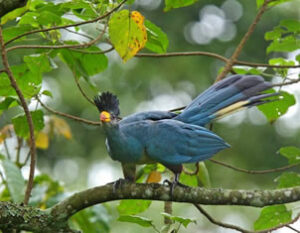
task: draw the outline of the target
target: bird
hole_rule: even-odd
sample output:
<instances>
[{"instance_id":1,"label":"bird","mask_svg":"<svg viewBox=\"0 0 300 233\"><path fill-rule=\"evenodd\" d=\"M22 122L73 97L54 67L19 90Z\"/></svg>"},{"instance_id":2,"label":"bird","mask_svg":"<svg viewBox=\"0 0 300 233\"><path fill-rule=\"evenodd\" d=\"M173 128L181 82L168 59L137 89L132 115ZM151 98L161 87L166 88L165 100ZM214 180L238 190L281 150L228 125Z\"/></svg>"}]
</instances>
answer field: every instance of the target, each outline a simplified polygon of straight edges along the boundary
<instances>
[{"instance_id":1,"label":"bird","mask_svg":"<svg viewBox=\"0 0 300 233\"><path fill-rule=\"evenodd\" d=\"M220 151L230 147L228 143L219 136L205 127L209 123L237 111L269 102L274 100L268 97L278 95L278 93L265 93L264 91L271 88L271 83L264 80L261 76L255 75L232 75L214 84L198 96L180 112L164 111L148 111L132 114L122 119L120 118L119 99L113 94L107 91L94 97L94 102L100 113L100 120L106 136L106 146L109 154L112 159L121 162L124 177L126 181L135 182L136 165L141 164L161 163L175 174L174 184L179 184L179 177L183 169L183 164L188 163L196 163L210 158Z\"/></svg>"}]
</instances>

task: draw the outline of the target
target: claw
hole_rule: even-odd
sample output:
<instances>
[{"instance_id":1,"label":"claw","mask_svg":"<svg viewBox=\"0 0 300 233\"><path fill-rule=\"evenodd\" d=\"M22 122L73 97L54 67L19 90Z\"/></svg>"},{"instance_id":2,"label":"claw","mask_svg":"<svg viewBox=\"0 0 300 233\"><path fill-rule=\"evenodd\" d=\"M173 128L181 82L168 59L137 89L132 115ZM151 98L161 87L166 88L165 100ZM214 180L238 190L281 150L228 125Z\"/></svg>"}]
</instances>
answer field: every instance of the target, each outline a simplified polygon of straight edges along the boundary
<instances>
[{"instance_id":1,"label":"claw","mask_svg":"<svg viewBox=\"0 0 300 233\"><path fill-rule=\"evenodd\" d=\"M116 193L118 189L122 188L120 187L127 183L132 183L132 181L128 179L126 179L121 178L119 179L114 182L113 183L113 193Z\"/></svg>"},{"instance_id":2,"label":"claw","mask_svg":"<svg viewBox=\"0 0 300 233\"><path fill-rule=\"evenodd\" d=\"M166 185L170 186L170 195L172 201L173 199L173 193L176 186L177 185L181 187L190 187L179 182L179 175L181 174L177 173L176 172L174 181L170 182L172 181L167 180L167 179L163 181L164 186L165 185L168 184Z\"/></svg>"}]
</instances>

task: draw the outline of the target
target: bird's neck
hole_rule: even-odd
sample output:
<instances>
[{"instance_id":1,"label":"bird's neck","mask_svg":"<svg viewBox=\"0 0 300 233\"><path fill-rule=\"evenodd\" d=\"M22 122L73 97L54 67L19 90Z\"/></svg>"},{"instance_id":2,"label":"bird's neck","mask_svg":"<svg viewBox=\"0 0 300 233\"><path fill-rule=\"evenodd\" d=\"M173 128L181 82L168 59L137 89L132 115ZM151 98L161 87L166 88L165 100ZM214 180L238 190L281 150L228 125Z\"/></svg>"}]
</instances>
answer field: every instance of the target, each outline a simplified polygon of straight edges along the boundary
<instances>
[{"instance_id":1,"label":"bird's neck","mask_svg":"<svg viewBox=\"0 0 300 233\"><path fill-rule=\"evenodd\" d=\"M103 128L107 137L110 138L115 136L119 134L119 124L117 123L113 124L115 123L109 123L107 124L103 124Z\"/></svg>"}]
</instances>

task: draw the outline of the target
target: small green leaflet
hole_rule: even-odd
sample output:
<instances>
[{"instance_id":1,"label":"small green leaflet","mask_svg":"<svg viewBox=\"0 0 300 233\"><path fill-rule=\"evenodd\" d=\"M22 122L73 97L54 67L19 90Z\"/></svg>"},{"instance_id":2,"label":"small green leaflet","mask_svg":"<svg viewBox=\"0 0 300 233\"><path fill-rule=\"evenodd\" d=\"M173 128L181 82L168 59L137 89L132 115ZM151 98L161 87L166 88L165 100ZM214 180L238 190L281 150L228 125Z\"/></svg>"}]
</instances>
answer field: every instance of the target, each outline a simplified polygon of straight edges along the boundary
<instances>
[{"instance_id":1,"label":"small green leaflet","mask_svg":"<svg viewBox=\"0 0 300 233\"><path fill-rule=\"evenodd\" d=\"M169 41L167 35L157 26L148 20L145 20L145 24L147 32L147 41L145 47L151 51L158 53L165 53L167 50L169 43Z\"/></svg>"},{"instance_id":2,"label":"small green leaflet","mask_svg":"<svg viewBox=\"0 0 300 233\"><path fill-rule=\"evenodd\" d=\"M22 175L20 170L14 163L9 160L6 159L2 161L2 164L4 171L9 192L13 201L13 202L20 203L24 200L25 186L25 181Z\"/></svg>"},{"instance_id":3,"label":"small green leaflet","mask_svg":"<svg viewBox=\"0 0 300 233\"><path fill-rule=\"evenodd\" d=\"M141 226L145 227L149 227L153 226L152 221L153 220L144 217L132 215L123 215L118 218L118 221L122 222L126 222L135 223Z\"/></svg>"},{"instance_id":4,"label":"small green leaflet","mask_svg":"<svg viewBox=\"0 0 300 233\"><path fill-rule=\"evenodd\" d=\"M199 162L199 170L197 175L198 181L198 185L199 187L203 187L210 188L211 186L210 176L206 166L204 162Z\"/></svg>"},{"instance_id":5,"label":"small green leaflet","mask_svg":"<svg viewBox=\"0 0 300 233\"><path fill-rule=\"evenodd\" d=\"M283 156L287 158L289 162L289 164L293 164L300 163L300 149L296 147L292 146L288 146L290 147L284 147L280 148L279 153Z\"/></svg>"},{"instance_id":6,"label":"small green leaflet","mask_svg":"<svg viewBox=\"0 0 300 233\"><path fill-rule=\"evenodd\" d=\"M278 100L258 106L258 108L266 117L268 121L272 123L273 122L283 115L287 112L289 107L295 104L295 97L287 92L283 91L280 91L280 95L279 97L275 96L276 97L271 97L271 99L278 99ZM276 92L272 89L267 91L265 92L267 93L274 93Z\"/></svg>"},{"instance_id":7,"label":"small green leaflet","mask_svg":"<svg viewBox=\"0 0 300 233\"><path fill-rule=\"evenodd\" d=\"M186 227L191 223L196 223L196 220L192 219L179 216L174 216L167 213L161 213L163 216L168 218L176 222L178 222L182 224L183 224L184 227Z\"/></svg>"},{"instance_id":8,"label":"small green leaflet","mask_svg":"<svg viewBox=\"0 0 300 233\"><path fill-rule=\"evenodd\" d=\"M175 8L185 7L193 4L199 0L165 0L165 6L164 10L165 12Z\"/></svg>"},{"instance_id":9,"label":"small green leaflet","mask_svg":"<svg viewBox=\"0 0 300 233\"><path fill-rule=\"evenodd\" d=\"M27 138L29 137L29 129L26 117L23 113L22 115L16 117L12 119L12 122L14 126L14 129L17 135L26 139ZM42 111L40 110L35 111L31 112L31 115L34 127L35 132L37 132L43 129L44 127L44 121L43 117L44 115Z\"/></svg>"},{"instance_id":10,"label":"small green leaflet","mask_svg":"<svg viewBox=\"0 0 300 233\"><path fill-rule=\"evenodd\" d=\"M254 230L262 230L272 228L288 222L291 221L292 211L288 211L285 205L276 205L272 206L264 207L261 212L259 217L254 223Z\"/></svg>"},{"instance_id":11,"label":"small green leaflet","mask_svg":"<svg viewBox=\"0 0 300 233\"><path fill-rule=\"evenodd\" d=\"M279 177L274 180L277 182L278 182L277 188L287 188L291 187L298 186L300 185L300 175L299 173L291 172L284 172L286 173L282 173Z\"/></svg>"},{"instance_id":12,"label":"small green leaflet","mask_svg":"<svg viewBox=\"0 0 300 233\"><path fill-rule=\"evenodd\" d=\"M119 206L118 204L117 209L120 215L130 215L137 214L143 212L148 209L151 204L151 201L149 200L121 200Z\"/></svg>"}]
</instances>

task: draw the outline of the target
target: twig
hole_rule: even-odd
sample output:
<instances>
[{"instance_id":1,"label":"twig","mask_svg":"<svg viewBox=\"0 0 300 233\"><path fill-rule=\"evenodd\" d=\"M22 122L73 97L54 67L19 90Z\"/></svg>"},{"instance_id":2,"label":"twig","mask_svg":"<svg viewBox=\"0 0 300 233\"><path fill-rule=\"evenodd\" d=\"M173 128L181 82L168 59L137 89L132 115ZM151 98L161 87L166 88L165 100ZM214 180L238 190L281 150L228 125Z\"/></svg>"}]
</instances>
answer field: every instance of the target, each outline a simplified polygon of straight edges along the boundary
<instances>
[{"instance_id":1,"label":"twig","mask_svg":"<svg viewBox=\"0 0 300 233\"><path fill-rule=\"evenodd\" d=\"M20 151L22 146L23 140L23 139L17 136L17 146L16 150L17 148L16 155L16 162L19 166L20 160Z\"/></svg>"},{"instance_id":2,"label":"twig","mask_svg":"<svg viewBox=\"0 0 300 233\"><path fill-rule=\"evenodd\" d=\"M164 204L164 212L169 214L172 215L172 202L168 201L165 201ZM164 223L165 225L169 225L173 222L172 221L170 218L164 217Z\"/></svg>"},{"instance_id":3,"label":"twig","mask_svg":"<svg viewBox=\"0 0 300 233\"><path fill-rule=\"evenodd\" d=\"M278 172L286 170L300 165L300 163L293 164L277 168L264 170L249 170L236 167L223 162L212 159L208 159L212 162L234 170L237 171L246 173L251 174L264 174Z\"/></svg>"},{"instance_id":4,"label":"twig","mask_svg":"<svg viewBox=\"0 0 300 233\"><path fill-rule=\"evenodd\" d=\"M11 158L9 150L7 144L6 139L4 139L4 145L7 156L8 159L11 160Z\"/></svg>"},{"instance_id":5,"label":"twig","mask_svg":"<svg viewBox=\"0 0 300 233\"><path fill-rule=\"evenodd\" d=\"M81 33L74 31L71 30L67 28L63 28L63 30L65 30L71 33L84 37L88 39L93 40L94 38L86 34Z\"/></svg>"},{"instance_id":6,"label":"twig","mask_svg":"<svg viewBox=\"0 0 300 233\"><path fill-rule=\"evenodd\" d=\"M300 233L300 231L289 225L285 226L288 228L289 228L294 231L298 233Z\"/></svg>"},{"instance_id":7,"label":"twig","mask_svg":"<svg viewBox=\"0 0 300 233\"><path fill-rule=\"evenodd\" d=\"M73 76L76 84L80 92L85 99L93 105L95 105L94 103L87 95L83 90L79 83L79 81L76 77L73 71Z\"/></svg>"},{"instance_id":8,"label":"twig","mask_svg":"<svg viewBox=\"0 0 300 233\"><path fill-rule=\"evenodd\" d=\"M127 0L124 0L114 8L108 12L103 15L91 20L84 21L72 24L66 25L57 26L49 28L39 29L34 30L24 33L13 38L7 41L5 44L6 45L12 42L25 36L26 36L37 33L51 31L51 30L64 29L70 27L74 27L82 25L96 22L107 17L120 8Z\"/></svg>"},{"instance_id":9,"label":"twig","mask_svg":"<svg viewBox=\"0 0 300 233\"><path fill-rule=\"evenodd\" d=\"M220 81L221 79L225 77L228 72L232 69L232 67L235 63L238 57L250 36L253 32L256 26L264 12L266 11L268 3L271 1L269 0L265 0L264 4L262 6L259 11L254 20L250 26L248 30L242 39L239 44L236 48L233 54L227 62L223 70L217 77L215 81L216 82Z\"/></svg>"},{"instance_id":10,"label":"twig","mask_svg":"<svg viewBox=\"0 0 300 233\"><path fill-rule=\"evenodd\" d=\"M135 57L146 58L144 57L153 58L162 58L186 56L206 56L215 58L224 62L228 62L230 60L229 59L225 57L218 54L209 52L201 51L193 51L189 52L173 52L161 54L147 53L139 53L135 55ZM262 63L256 63L236 60L233 65L241 65L253 67L259 67L278 68L300 68L300 65L274 65Z\"/></svg>"},{"instance_id":11,"label":"twig","mask_svg":"<svg viewBox=\"0 0 300 233\"><path fill-rule=\"evenodd\" d=\"M31 157L30 168L29 176L24 199L24 204L27 205L30 197L31 191L33 187L33 182L35 169L36 157L36 148L35 144L34 127L31 115L24 97L23 94L18 86L16 81L13 75L12 71L8 62L7 53L4 43L2 32L2 28L0 25L0 37L2 61L11 84L11 85L15 90L18 96L25 113L26 119L28 124L30 136L29 140Z\"/></svg>"},{"instance_id":12,"label":"twig","mask_svg":"<svg viewBox=\"0 0 300 233\"><path fill-rule=\"evenodd\" d=\"M275 84L272 85L272 87L280 87L293 84L300 82L300 79L294 79L296 80L292 80L287 82Z\"/></svg>"},{"instance_id":13,"label":"twig","mask_svg":"<svg viewBox=\"0 0 300 233\"><path fill-rule=\"evenodd\" d=\"M195 171L191 172L187 171L189 170L183 169L183 171L184 173L191 176L196 175L199 171L199 162L195 163L196 168Z\"/></svg>"},{"instance_id":14,"label":"twig","mask_svg":"<svg viewBox=\"0 0 300 233\"><path fill-rule=\"evenodd\" d=\"M62 116L73 120L81 122L87 124L94 125L98 125L102 124L100 122L96 122L84 119L79 117L64 113L57 111L47 106L42 102L41 101L38 97L37 95L36 98L37 100L41 105L43 107L50 112L54 114Z\"/></svg>"},{"instance_id":15,"label":"twig","mask_svg":"<svg viewBox=\"0 0 300 233\"><path fill-rule=\"evenodd\" d=\"M288 223L284 224L281 224L275 227L264 230L258 231L252 231L245 229L242 228L238 226L221 222L216 220L206 211L199 205L194 203L193 205L198 209L200 213L201 213L212 223L219 226L226 228L232 229L240 232L247 233L267 233L280 228L285 227L289 227L289 224L291 224L295 222L299 219L300 215L300 213L298 216Z\"/></svg>"},{"instance_id":16,"label":"twig","mask_svg":"<svg viewBox=\"0 0 300 233\"><path fill-rule=\"evenodd\" d=\"M86 54L104 54L114 50L114 47L112 47L106 50L98 51L91 51L83 50L72 48L69 49L76 52L78 52Z\"/></svg>"}]
</instances>

